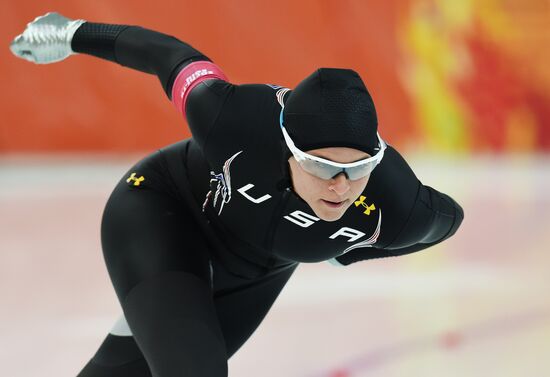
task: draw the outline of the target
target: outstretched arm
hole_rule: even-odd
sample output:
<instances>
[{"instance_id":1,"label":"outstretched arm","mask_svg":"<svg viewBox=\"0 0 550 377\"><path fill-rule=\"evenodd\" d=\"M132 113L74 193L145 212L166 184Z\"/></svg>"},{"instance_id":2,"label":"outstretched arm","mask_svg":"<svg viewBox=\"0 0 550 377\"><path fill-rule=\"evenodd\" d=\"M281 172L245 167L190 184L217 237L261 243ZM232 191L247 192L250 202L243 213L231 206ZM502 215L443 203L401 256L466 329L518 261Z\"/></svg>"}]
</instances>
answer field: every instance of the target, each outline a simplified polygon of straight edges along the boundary
<instances>
[{"instance_id":1,"label":"outstretched arm","mask_svg":"<svg viewBox=\"0 0 550 377\"><path fill-rule=\"evenodd\" d=\"M187 65L196 61L212 62L209 58L186 43L172 36L137 26L106 24L101 23L85 22L76 31L71 42L71 48L74 52L91 55L117 63L121 65L147 73L154 74L158 77L167 96L172 99L172 87L178 73Z\"/></svg>"},{"instance_id":2,"label":"outstretched arm","mask_svg":"<svg viewBox=\"0 0 550 377\"><path fill-rule=\"evenodd\" d=\"M82 20L71 20L55 12L51 12L37 18L29 24L23 33L15 38L10 47L13 53L20 58L39 64L46 64L60 61L76 53L82 53L105 59L136 70L157 75L165 92L179 111L186 115L186 103L191 90L206 80L213 79L227 81L226 75L206 56L186 43L168 35L136 26L95 23ZM223 96L214 96L204 90L197 90L193 103L197 103L192 110L194 118L200 118L200 122L189 122L193 135L200 141L204 141L213 124L206 115L217 113L223 104Z\"/></svg>"},{"instance_id":3,"label":"outstretched arm","mask_svg":"<svg viewBox=\"0 0 550 377\"><path fill-rule=\"evenodd\" d=\"M19 57L38 64L45 64L60 61L75 53L83 53L118 63L124 66L148 73L157 75L168 97L172 99L172 86L179 72L186 66L193 62L199 61L212 63L209 58L186 43L168 35L136 26L109 24L88 22L84 20L72 20L53 11L37 18L28 25L24 32L15 38L10 47L13 53Z\"/></svg>"}]
</instances>

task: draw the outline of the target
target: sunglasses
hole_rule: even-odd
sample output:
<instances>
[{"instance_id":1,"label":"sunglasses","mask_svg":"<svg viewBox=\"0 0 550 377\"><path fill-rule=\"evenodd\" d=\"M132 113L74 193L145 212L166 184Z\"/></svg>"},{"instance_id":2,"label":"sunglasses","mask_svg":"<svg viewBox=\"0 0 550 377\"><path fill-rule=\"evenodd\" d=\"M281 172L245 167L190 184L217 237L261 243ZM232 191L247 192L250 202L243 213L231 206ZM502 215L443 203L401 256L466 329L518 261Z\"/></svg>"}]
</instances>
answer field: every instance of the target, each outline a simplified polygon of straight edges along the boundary
<instances>
[{"instance_id":1,"label":"sunglasses","mask_svg":"<svg viewBox=\"0 0 550 377\"><path fill-rule=\"evenodd\" d=\"M372 157L349 163L339 163L319 157L311 155L297 148L283 125L283 108L280 114L280 125L286 144L296 160L305 171L319 178L327 180L335 177L343 172L349 180L357 180L365 177L371 174L375 167L381 162L386 148L386 144L377 132L379 146L374 149L379 151Z\"/></svg>"}]
</instances>

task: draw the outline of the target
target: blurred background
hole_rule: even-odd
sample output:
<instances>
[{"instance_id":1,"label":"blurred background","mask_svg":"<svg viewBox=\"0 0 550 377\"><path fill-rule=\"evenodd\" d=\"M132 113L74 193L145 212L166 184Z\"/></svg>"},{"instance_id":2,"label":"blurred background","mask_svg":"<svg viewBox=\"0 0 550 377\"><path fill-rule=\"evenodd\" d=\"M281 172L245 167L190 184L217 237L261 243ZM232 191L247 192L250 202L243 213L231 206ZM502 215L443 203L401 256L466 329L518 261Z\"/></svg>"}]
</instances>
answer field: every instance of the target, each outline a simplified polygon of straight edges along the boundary
<instances>
[{"instance_id":1,"label":"blurred background","mask_svg":"<svg viewBox=\"0 0 550 377\"><path fill-rule=\"evenodd\" d=\"M302 265L258 331L230 362L230 376L550 376L550 212L550 0L386 0L220 1L62 1L22 2L4 1L0 29L2 89L0 95L0 361L6 376L74 376L93 354L120 312L102 260L99 238L100 214L114 184L136 160L160 147L190 136L186 123L168 101L156 77L81 54L52 65L35 65L12 56L8 44L36 17L49 11L97 22L138 25L171 34L199 49L217 63L234 83L268 83L292 87L318 67L354 68L363 78L377 105L380 134L402 153L423 182L451 195L464 207L466 219L458 233L447 242L417 254L338 268L326 264Z\"/></svg>"}]
</instances>

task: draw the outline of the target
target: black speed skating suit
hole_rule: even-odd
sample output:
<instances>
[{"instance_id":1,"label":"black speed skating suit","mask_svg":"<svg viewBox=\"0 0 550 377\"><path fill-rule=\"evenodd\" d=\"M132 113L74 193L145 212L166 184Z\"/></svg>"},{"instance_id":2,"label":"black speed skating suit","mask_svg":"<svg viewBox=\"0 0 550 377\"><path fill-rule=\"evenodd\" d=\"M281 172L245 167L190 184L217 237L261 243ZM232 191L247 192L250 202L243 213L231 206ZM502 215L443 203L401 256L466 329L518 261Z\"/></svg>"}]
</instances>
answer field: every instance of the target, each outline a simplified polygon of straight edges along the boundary
<instances>
[{"instance_id":1,"label":"black speed skating suit","mask_svg":"<svg viewBox=\"0 0 550 377\"><path fill-rule=\"evenodd\" d=\"M284 88L267 84L237 85L218 79L205 79L191 91L185 106L187 118L193 137L157 151L132 167L116 187L106 206L102 226L102 243L107 267L129 326L126 330L109 334L97 353L78 376L85 377L114 376L223 376L227 374L227 360L256 329L299 262L330 261L345 265L361 260L407 254L441 242L455 233L463 218L462 209L452 198L421 183L398 152L389 145L382 161L373 172L363 193L338 221L322 222L292 189L279 122L280 107L290 92ZM172 37L138 27L85 23L77 30L72 43L73 50L110 60L131 68L157 75L169 97L176 77L189 63L210 60L190 46Z\"/></svg>"}]
</instances>

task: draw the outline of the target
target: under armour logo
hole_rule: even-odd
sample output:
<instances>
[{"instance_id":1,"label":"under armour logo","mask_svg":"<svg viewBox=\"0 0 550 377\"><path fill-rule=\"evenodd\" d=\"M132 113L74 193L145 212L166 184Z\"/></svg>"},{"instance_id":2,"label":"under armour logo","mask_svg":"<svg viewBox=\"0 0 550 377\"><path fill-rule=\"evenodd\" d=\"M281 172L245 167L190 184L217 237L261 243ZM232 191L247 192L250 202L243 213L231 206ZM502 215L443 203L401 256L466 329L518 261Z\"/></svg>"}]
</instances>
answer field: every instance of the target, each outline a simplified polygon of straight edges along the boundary
<instances>
[{"instance_id":1,"label":"under armour logo","mask_svg":"<svg viewBox=\"0 0 550 377\"><path fill-rule=\"evenodd\" d=\"M363 213L367 215L370 215L371 211L377 210L374 204L368 205L365 203L366 197L364 196L360 196L359 200L355 201L354 203L356 207L362 206L366 209L365 210Z\"/></svg>"},{"instance_id":2,"label":"under armour logo","mask_svg":"<svg viewBox=\"0 0 550 377\"><path fill-rule=\"evenodd\" d=\"M136 186L140 186L141 182L142 182L146 179L143 176L137 177L135 172L131 174L131 176L125 181L128 183L132 182L133 180L133 185Z\"/></svg>"}]
</instances>

